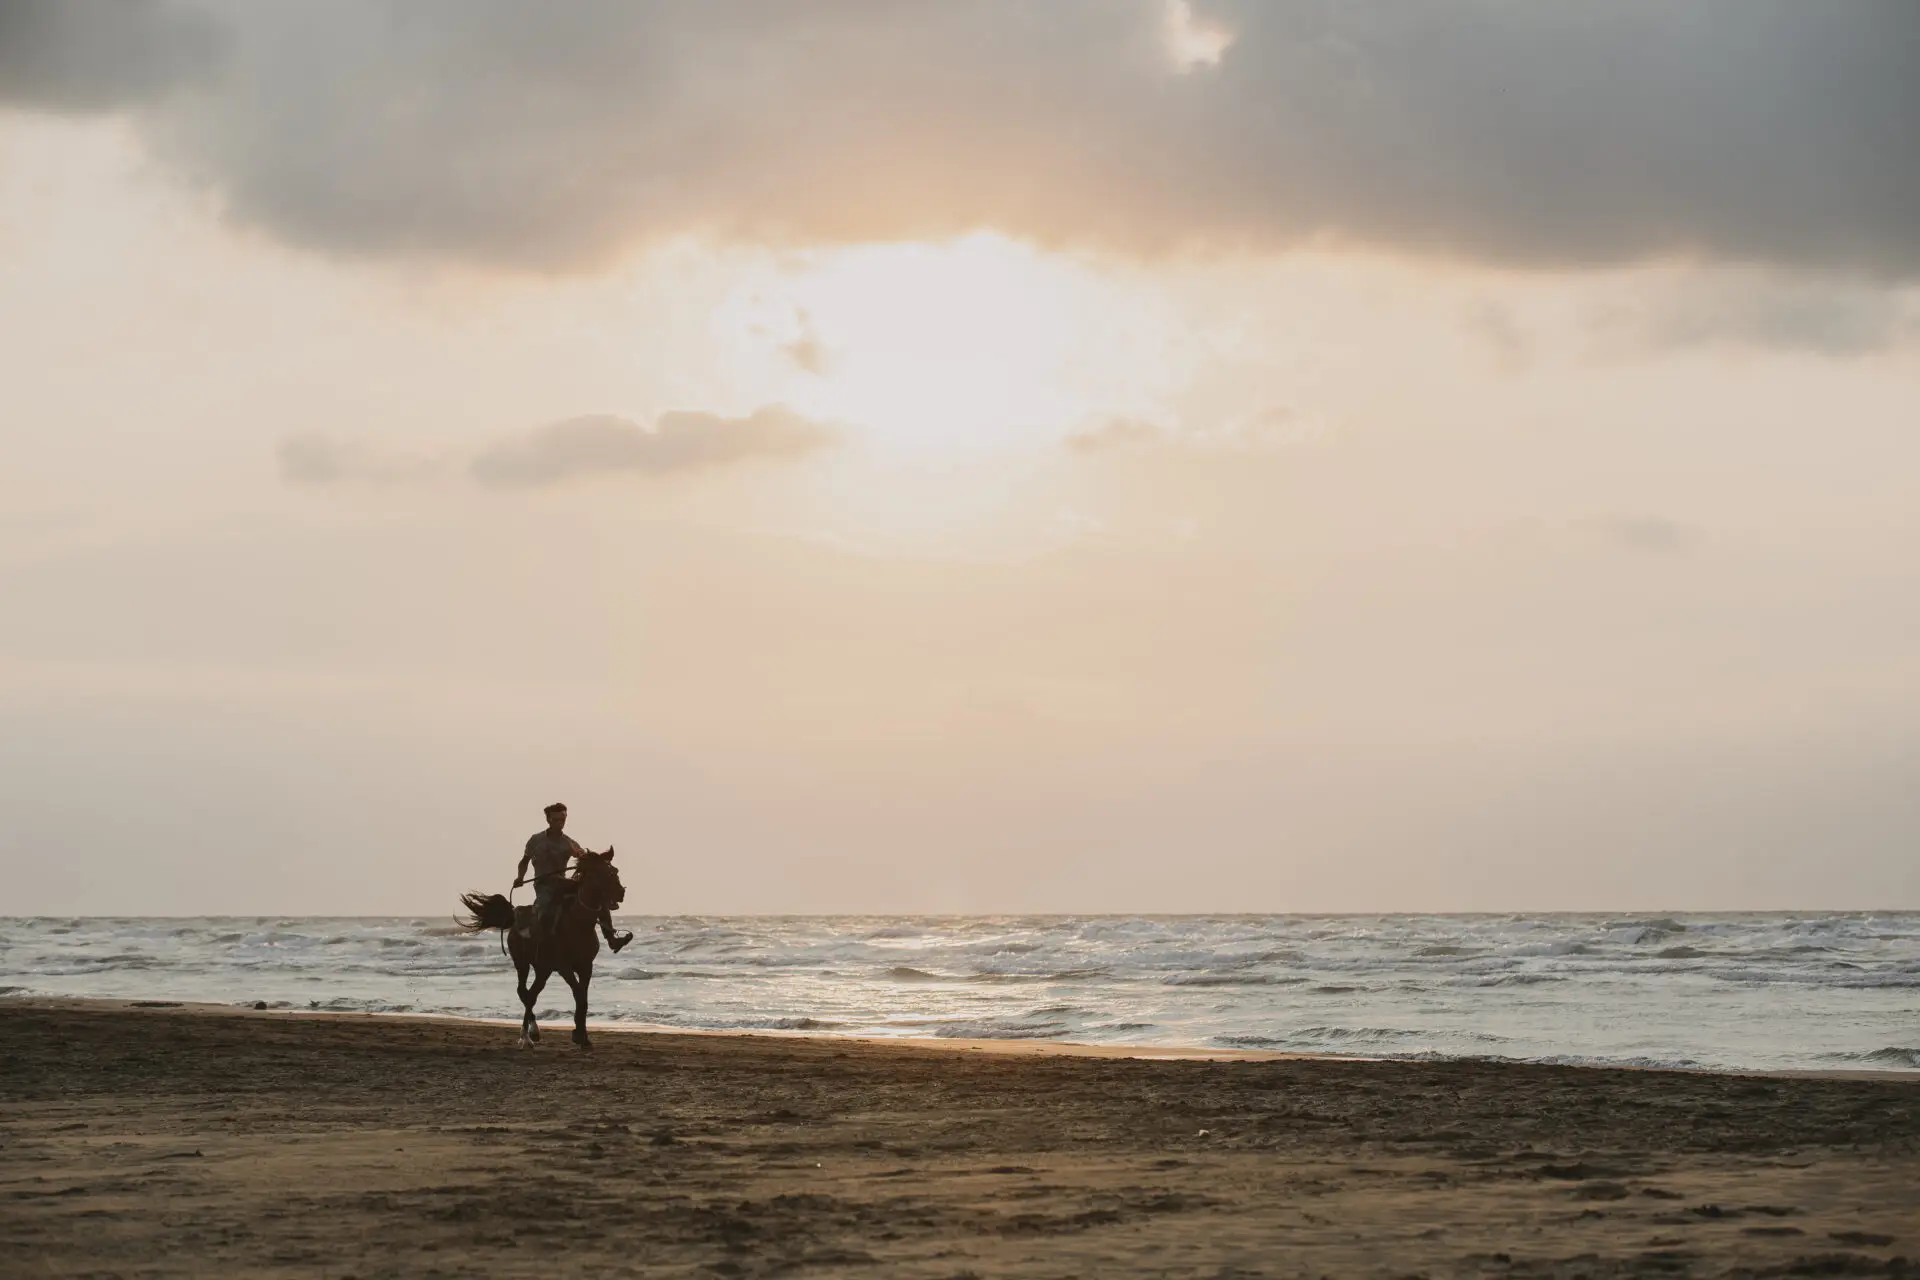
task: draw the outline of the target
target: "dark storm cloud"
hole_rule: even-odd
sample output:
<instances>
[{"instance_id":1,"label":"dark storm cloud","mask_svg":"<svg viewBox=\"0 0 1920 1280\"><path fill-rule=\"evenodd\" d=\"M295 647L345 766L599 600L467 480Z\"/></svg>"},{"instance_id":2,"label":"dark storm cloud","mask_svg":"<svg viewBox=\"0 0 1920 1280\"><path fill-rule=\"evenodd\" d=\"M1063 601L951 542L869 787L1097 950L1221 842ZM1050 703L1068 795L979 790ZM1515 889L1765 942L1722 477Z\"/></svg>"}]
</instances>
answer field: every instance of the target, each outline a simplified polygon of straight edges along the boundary
<instances>
[{"instance_id":1,"label":"dark storm cloud","mask_svg":"<svg viewBox=\"0 0 1920 1280\"><path fill-rule=\"evenodd\" d=\"M193 92L153 96L183 73L173 31L187 11L135 6L75 10L3 1L9 30L39 14L32 56L7 55L0 95L59 108L97 104L117 85L162 153L223 195L232 214L300 244L343 255L437 257L545 269L579 268L651 239L686 233L787 242L940 235L986 226L1045 240L1141 251L1192 243L1279 247L1316 237L1501 263L1576 267L1677 255L1914 277L1920 269L1920 5L1910 0L1467 0L1358 4L1321 0L1200 0L1196 18L1234 34L1218 64L1180 71L1167 43L1168 7L1156 0L905 0L880 6L841 0L531 6L490 0L335 0L322 4L200 4L191 11L218 32L219 61L191 62Z\"/></svg>"},{"instance_id":2,"label":"dark storm cloud","mask_svg":"<svg viewBox=\"0 0 1920 1280\"><path fill-rule=\"evenodd\" d=\"M86 0L0 0L0 104L19 103L76 111L110 109L153 100L174 86L205 77L218 66L218 28L202 16L151 3Z\"/></svg>"},{"instance_id":3,"label":"dark storm cloud","mask_svg":"<svg viewBox=\"0 0 1920 1280\"><path fill-rule=\"evenodd\" d=\"M754 458L798 456L824 447L834 439L830 429L779 406L769 406L741 419L702 412L676 411L661 415L651 430L612 414L584 416L550 424L496 444L472 462L472 475L483 483L505 487L542 486L589 475L613 473L668 474L712 469Z\"/></svg>"}]
</instances>

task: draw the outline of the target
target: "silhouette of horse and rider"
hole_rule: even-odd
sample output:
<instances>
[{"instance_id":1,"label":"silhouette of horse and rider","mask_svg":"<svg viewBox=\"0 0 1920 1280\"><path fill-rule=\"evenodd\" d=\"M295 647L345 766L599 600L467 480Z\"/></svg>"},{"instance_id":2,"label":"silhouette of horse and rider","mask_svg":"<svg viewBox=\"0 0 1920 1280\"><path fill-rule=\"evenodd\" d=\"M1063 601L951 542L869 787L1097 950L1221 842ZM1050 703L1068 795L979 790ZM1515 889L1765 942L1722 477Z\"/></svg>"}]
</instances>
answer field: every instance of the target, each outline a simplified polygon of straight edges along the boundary
<instances>
[{"instance_id":1,"label":"silhouette of horse and rider","mask_svg":"<svg viewBox=\"0 0 1920 1280\"><path fill-rule=\"evenodd\" d=\"M595 930L604 935L611 951L618 952L633 936L614 932L610 913L624 901L624 887L613 865L613 847L600 854L584 848L564 833L568 808L559 802L546 807L547 827L528 839L512 887L525 885L529 868L533 869L534 903L516 907L506 895L469 892L460 898L469 915L460 923L469 931L500 930L518 975L518 993L523 1006L521 1047L532 1047L540 1038L534 1006L550 977L558 972L576 997L573 1042L582 1049L591 1049L586 1027L589 985L600 942ZM568 875L569 861L576 869Z\"/></svg>"}]
</instances>

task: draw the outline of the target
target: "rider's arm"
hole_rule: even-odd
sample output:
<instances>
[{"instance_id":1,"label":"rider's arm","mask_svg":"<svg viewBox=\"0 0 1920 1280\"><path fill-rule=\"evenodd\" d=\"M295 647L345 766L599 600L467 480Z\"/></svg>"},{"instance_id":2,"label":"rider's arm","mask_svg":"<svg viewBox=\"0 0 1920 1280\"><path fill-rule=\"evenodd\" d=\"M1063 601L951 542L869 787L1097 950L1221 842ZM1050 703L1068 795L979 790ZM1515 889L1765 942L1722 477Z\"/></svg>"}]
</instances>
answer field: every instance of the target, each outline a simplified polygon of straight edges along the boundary
<instances>
[{"instance_id":1,"label":"rider's arm","mask_svg":"<svg viewBox=\"0 0 1920 1280\"><path fill-rule=\"evenodd\" d=\"M530 840L517 867L514 886L519 887L525 883L525 876L533 854L532 844Z\"/></svg>"}]
</instances>

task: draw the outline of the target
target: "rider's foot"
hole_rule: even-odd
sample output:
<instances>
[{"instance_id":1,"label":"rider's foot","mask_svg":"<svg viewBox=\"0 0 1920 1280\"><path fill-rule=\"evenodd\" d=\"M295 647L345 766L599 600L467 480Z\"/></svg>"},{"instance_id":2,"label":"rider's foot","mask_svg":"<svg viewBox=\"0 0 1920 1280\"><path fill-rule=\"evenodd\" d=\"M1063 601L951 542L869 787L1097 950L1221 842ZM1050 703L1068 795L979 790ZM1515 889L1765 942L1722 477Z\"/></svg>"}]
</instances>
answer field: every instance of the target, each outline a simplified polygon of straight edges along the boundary
<instances>
[{"instance_id":1,"label":"rider's foot","mask_svg":"<svg viewBox=\"0 0 1920 1280\"><path fill-rule=\"evenodd\" d=\"M629 932L620 934L609 934L607 940L611 951L617 953L633 939L633 934Z\"/></svg>"}]
</instances>

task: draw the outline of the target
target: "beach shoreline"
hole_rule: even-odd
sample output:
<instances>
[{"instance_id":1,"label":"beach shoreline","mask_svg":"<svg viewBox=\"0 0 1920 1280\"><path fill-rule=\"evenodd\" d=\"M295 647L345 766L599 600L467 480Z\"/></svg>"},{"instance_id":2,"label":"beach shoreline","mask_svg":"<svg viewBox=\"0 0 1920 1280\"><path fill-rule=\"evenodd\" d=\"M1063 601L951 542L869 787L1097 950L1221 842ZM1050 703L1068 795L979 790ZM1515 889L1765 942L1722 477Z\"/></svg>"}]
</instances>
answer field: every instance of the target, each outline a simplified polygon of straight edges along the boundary
<instances>
[{"instance_id":1,"label":"beach shoreline","mask_svg":"<svg viewBox=\"0 0 1920 1280\"><path fill-rule=\"evenodd\" d=\"M1171 1061L1248 1062L1279 1061L1386 1062L1414 1061L1471 1062L1520 1066L1564 1066L1581 1070L1669 1072L1763 1078L1887 1081L1920 1084L1920 1070L1849 1068L1817 1069L1722 1068L1598 1063L1534 1063L1491 1056L1400 1058L1383 1055L1341 1054L1186 1045L1092 1043L1036 1038L1010 1039L910 1036L770 1028L690 1028L658 1023L590 1019L590 1034L753 1038L867 1044L943 1052L981 1052L997 1055ZM435 1013L281 1008L258 1009L249 1005L186 1000L16 995L0 995L0 1004L49 1009L100 1010L172 1009L186 1014L277 1018L412 1021L516 1030L521 1023L512 1017L488 1018ZM543 1034L565 1036L572 1024L550 1019L542 1021Z\"/></svg>"},{"instance_id":2,"label":"beach shoreline","mask_svg":"<svg viewBox=\"0 0 1920 1280\"><path fill-rule=\"evenodd\" d=\"M651 1033L597 1035L594 1053L578 1053L552 1023L540 1049L515 1049L510 1025L439 1018L8 998L0 1003L0 1242L38 1274L544 1275L560 1264L571 1274L954 1276L1408 1274L1903 1275L1920 1215L1920 1094L1909 1081L1312 1057L1175 1059L796 1035Z\"/></svg>"}]
</instances>

